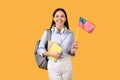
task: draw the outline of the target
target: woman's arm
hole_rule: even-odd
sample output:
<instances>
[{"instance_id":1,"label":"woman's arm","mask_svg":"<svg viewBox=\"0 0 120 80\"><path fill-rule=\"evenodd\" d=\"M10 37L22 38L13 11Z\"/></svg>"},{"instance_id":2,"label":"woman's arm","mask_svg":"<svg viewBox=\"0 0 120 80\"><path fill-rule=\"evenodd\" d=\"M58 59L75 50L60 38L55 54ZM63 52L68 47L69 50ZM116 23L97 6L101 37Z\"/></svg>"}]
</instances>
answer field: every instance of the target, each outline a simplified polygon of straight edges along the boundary
<instances>
[{"instance_id":1,"label":"woman's arm","mask_svg":"<svg viewBox=\"0 0 120 80\"><path fill-rule=\"evenodd\" d=\"M44 52L43 56L51 56L55 58L60 58L61 54L62 53L50 53L46 51L47 52Z\"/></svg>"},{"instance_id":2,"label":"woman's arm","mask_svg":"<svg viewBox=\"0 0 120 80\"><path fill-rule=\"evenodd\" d=\"M42 57L45 51L46 53L46 48L45 47L47 40L46 41L47 37L47 31L44 31L43 35L42 35L41 39L38 50L37 49L38 55L39 53Z\"/></svg>"}]
</instances>

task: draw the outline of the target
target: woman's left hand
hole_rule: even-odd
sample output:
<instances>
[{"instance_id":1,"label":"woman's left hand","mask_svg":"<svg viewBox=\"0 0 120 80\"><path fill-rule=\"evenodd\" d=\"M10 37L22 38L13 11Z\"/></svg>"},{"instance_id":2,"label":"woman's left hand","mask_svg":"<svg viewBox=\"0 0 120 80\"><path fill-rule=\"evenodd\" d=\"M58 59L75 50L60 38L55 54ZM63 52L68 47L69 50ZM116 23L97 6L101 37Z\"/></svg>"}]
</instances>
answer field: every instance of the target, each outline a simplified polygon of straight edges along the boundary
<instances>
[{"instance_id":1,"label":"woman's left hand","mask_svg":"<svg viewBox=\"0 0 120 80\"><path fill-rule=\"evenodd\" d=\"M78 48L78 43L79 42L75 41L72 46L71 53L72 54L74 54Z\"/></svg>"}]
</instances>

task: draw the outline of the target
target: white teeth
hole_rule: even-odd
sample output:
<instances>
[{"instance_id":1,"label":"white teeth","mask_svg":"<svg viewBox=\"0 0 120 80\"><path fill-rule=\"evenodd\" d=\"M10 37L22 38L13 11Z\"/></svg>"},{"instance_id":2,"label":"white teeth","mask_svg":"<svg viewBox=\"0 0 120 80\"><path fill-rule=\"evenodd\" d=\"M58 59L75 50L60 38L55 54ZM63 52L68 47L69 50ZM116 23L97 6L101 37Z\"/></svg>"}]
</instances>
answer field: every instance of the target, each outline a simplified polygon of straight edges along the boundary
<instances>
[{"instance_id":1,"label":"white teeth","mask_svg":"<svg viewBox=\"0 0 120 80\"><path fill-rule=\"evenodd\" d=\"M57 22L61 22L63 21L59 21Z\"/></svg>"}]
</instances>

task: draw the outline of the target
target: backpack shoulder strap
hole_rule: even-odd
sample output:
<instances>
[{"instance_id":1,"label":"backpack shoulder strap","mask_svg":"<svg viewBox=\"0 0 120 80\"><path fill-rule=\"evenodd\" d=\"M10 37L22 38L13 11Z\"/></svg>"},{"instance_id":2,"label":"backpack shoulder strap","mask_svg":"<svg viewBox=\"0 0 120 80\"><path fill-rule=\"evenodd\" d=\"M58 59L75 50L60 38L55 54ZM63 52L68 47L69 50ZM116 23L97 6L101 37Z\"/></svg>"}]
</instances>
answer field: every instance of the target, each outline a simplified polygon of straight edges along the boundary
<instances>
[{"instance_id":1,"label":"backpack shoulder strap","mask_svg":"<svg viewBox=\"0 0 120 80\"><path fill-rule=\"evenodd\" d=\"M47 41L50 40L51 40L51 36L52 32L51 29L46 29L47 33Z\"/></svg>"}]
</instances>

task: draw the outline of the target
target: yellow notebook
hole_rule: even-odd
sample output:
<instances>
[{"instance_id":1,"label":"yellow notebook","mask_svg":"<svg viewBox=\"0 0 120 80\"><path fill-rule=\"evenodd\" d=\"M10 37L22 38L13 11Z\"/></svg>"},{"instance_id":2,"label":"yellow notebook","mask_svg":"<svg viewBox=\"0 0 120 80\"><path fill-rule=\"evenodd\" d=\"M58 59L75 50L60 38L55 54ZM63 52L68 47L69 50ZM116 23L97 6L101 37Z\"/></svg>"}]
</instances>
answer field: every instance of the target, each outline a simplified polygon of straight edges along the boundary
<instances>
[{"instance_id":1,"label":"yellow notebook","mask_svg":"<svg viewBox=\"0 0 120 80\"><path fill-rule=\"evenodd\" d=\"M48 52L53 53L53 54L57 52L60 53L61 53L62 49L56 42L52 42L49 48ZM56 58L49 56L48 58L51 60L55 61L56 59Z\"/></svg>"}]
</instances>

